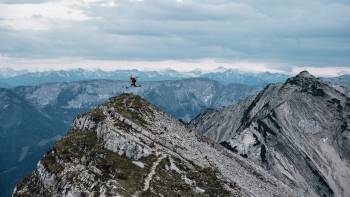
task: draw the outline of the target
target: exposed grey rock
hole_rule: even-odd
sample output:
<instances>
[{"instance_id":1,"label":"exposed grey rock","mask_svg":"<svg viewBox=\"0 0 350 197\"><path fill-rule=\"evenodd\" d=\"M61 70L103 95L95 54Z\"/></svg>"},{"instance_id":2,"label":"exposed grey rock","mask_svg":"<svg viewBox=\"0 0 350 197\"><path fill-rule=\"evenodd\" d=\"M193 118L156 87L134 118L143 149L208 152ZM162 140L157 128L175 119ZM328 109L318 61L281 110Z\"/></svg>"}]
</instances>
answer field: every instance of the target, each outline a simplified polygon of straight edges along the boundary
<instances>
[{"instance_id":1,"label":"exposed grey rock","mask_svg":"<svg viewBox=\"0 0 350 197\"><path fill-rule=\"evenodd\" d=\"M143 87L133 88L129 87L129 82L125 81L99 80L44 84L36 86L19 87L12 89L0 89L0 156L7 159L0 163L0 196L9 196L17 182L25 175L31 172L40 158L51 146L56 141L66 133L72 120L80 113L88 111L94 107L105 102L111 97L127 92L140 95L146 98L154 104L174 117L188 121L208 107L213 108L219 108L242 99L247 95L254 94L260 89L260 87L237 84L223 85L215 81L201 78L202 79L188 79L175 81L149 82L141 82Z\"/></svg>"},{"instance_id":2,"label":"exposed grey rock","mask_svg":"<svg viewBox=\"0 0 350 197\"><path fill-rule=\"evenodd\" d=\"M284 184L255 164L242 158L219 146L202 136L198 136L195 131L176 119L170 117L160 110L139 97L128 94L124 94L118 97L111 98L109 102L77 118L72 125L72 130L61 140L55 144L52 150L47 153L41 161L46 171L41 173L41 168L36 169L33 174L17 184L14 196L31 195L35 192L37 196L82 196L86 195L109 196L140 196L144 195L159 196L280 196L288 195L293 196L301 195L291 189L295 189ZM54 182L47 183L43 177L56 177Z\"/></svg>"},{"instance_id":3,"label":"exposed grey rock","mask_svg":"<svg viewBox=\"0 0 350 197\"><path fill-rule=\"evenodd\" d=\"M208 137L215 140L232 151L251 160L255 163L263 167L274 175L280 180L291 187L301 188L304 196L350 196L350 145L349 130L350 112L350 103L349 98L326 83L304 71L298 75L289 79L283 84L274 84L266 86L258 95L246 99L236 105L227 107L219 111L204 113L191 122L192 126Z\"/></svg>"}]
</instances>

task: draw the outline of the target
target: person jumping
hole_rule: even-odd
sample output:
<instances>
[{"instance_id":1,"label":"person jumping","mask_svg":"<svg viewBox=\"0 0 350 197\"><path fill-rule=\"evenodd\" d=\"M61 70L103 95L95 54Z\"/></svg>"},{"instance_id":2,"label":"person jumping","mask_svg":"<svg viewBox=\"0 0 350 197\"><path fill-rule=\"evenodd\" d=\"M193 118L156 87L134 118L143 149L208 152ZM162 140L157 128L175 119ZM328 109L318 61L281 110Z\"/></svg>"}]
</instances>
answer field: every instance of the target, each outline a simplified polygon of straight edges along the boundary
<instances>
[{"instance_id":1,"label":"person jumping","mask_svg":"<svg viewBox=\"0 0 350 197\"><path fill-rule=\"evenodd\" d=\"M131 84L130 86L133 87L141 87L141 85L137 86L139 85L136 85L137 77L133 75L130 76Z\"/></svg>"}]
</instances>

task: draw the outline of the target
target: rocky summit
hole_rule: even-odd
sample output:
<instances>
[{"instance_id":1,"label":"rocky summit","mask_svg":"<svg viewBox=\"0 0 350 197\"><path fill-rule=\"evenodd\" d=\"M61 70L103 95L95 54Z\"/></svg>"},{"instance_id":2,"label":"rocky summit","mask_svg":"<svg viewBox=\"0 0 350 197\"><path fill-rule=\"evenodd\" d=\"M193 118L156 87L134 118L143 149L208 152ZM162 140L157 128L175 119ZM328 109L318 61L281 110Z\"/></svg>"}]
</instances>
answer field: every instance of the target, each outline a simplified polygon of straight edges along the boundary
<instances>
[{"instance_id":1,"label":"rocky summit","mask_svg":"<svg viewBox=\"0 0 350 197\"><path fill-rule=\"evenodd\" d=\"M293 188L272 176L258 165L230 151L202 136L196 131L180 121L169 116L140 97L129 94L123 94L117 97L110 98L108 102L90 111L77 117L72 124L70 131L47 152L37 165L37 169L30 175L17 184L12 196L289 196L294 196Z\"/></svg>"},{"instance_id":2,"label":"rocky summit","mask_svg":"<svg viewBox=\"0 0 350 197\"><path fill-rule=\"evenodd\" d=\"M198 78L172 81L142 82L142 87L130 88L129 82L125 81L100 80L78 81L66 83L57 83L43 84L36 86L23 86L11 89L0 89L0 125L0 158L7 158L0 161L0 197L6 197L11 196L13 189L18 181L35 169L37 163L44 153L48 151L53 144L66 133L69 128L72 121L78 114L89 111L95 107L107 101L110 97L119 95L123 93L130 93L141 96L173 117L180 118L185 121L189 121L207 108L217 108L234 103L241 99L258 92L262 88L236 84L223 85L212 80Z\"/></svg>"},{"instance_id":3,"label":"rocky summit","mask_svg":"<svg viewBox=\"0 0 350 197\"><path fill-rule=\"evenodd\" d=\"M350 120L350 99L341 92L305 71L289 79L284 84L272 84L267 86L258 95L250 97L233 106L226 107L218 111L210 111L203 113L191 122L192 127L204 135L221 144L231 151L259 165L287 185L294 189L294 193L303 196L350 196L350 130L349 126Z\"/></svg>"}]
</instances>

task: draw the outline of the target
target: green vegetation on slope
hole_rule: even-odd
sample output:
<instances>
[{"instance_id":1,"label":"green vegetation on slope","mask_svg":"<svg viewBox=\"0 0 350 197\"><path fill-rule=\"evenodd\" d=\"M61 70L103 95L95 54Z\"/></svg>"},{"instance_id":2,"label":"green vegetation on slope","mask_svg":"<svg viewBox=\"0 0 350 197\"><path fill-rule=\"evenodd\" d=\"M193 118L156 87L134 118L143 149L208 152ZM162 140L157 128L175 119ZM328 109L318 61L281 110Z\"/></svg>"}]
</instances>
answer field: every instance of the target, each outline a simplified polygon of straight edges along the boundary
<instances>
[{"instance_id":1,"label":"green vegetation on slope","mask_svg":"<svg viewBox=\"0 0 350 197\"><path fill-rule=\"evenodd\" d=\"M56 179L60 184L61 174L60 174L65 168L59 163L73 163L77 161L85 166L92 165L102 172L99 174L95 174L95 179L104 182L106 182L111 179L116 180L118 183L119 193L126 196L130 196L143 188L143 181L149 172L153 162L158 158L153 155L140 159L145 165L144 169L132 163L133 162L126 157L105 149L102 142L97 137L95 132L91 131L71 131L68 135L54 145L53 149L46 154L42 160L44 167L51 173L56 175ZM78 175L72 174L71 174L66 177L73 179ZM35 188L29 190L28 194L34 192ZM24 185L20 185L17 186L20 190ZM29 180L29 176L22 182L26 182L25 180ZM99 191L100 188L95 188L95 191ZM36 179L32 176L33 179Z\"/></svg>"},{"instance_id":2,"label":"green vegetation on slope","mask_svg":"<svg viewBox=\"0 0 350 197\"><path fill-rule=\"evenodd\" d=\"M107 105L109 108L114 107L118 113L142 126L146 126L147 124L145 120L139 115L143 114L149 116L147 117L152 117L153 115L152 111L149 108L150 106L151 105L139 96L137 95L126 94L126 93L119 96L110 98L109 103L108 101Z\"/></svg>"},{"instance_id":3,"label":"green vegetation on slope","mask_svg":"<svg viewBox=\"0 0 350 197\"><path fill-rule=\"evenodd\" d=\"M226 190L223 185L223 181L217 178L217 173L214 169L210 168L200 168L199 166L195 166L193 170L189 168L180 160L172 157L173 163L182 173L180 173L170 168L171 164L169 157L161 161L156 170L156 173L151 182L149 190L143 192L142 196L159 196L155 194L160 193L165 196L231 196L231 193ZM201 190L202 189L202 193L198 193L198 191L196 191L196 187ZM237 186L234 188L238 190ZM187 179L187 182L184 180Z\"/></svg>"}]
</instances>

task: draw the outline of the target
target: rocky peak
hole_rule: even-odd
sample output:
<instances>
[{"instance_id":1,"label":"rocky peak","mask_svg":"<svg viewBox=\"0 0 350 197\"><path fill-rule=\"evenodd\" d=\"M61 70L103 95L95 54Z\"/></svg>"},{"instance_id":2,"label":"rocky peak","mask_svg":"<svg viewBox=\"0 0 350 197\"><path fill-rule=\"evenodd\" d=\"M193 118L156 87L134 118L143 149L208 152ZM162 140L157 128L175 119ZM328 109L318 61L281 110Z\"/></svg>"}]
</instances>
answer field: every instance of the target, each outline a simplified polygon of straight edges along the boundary
<instances>
[{"instance_id":1,"label":"rocky peak","mask_svg":"<svg viewBox=\"0 0 350 197\"><path fill-rule=\"evenodd\" d=\"M124 94L120 96L111 98L108 102L76 118L73 122L71 129L64 138L57 142L38 164L37 169L18 184L14 192L14 196L30 196L34 194L38 196L83 196L87 195L98 196L246 196L250 195L261 196L292 194L293 190L255 165L240 158L212 142L208 139L198 135L186 125L179 121L172 118L140 97L129 94Z\"/></svg>"},{"instance_id":2,"label":"rocky peak","mask_svg":"<svg viewBox=\"0 0 350 197\"><path fill-rule=\"evenodd\" d=\"M300 92L309 93L314 96L328 97L327 96L327 95L333 97L339 94L339 92L328 84L327 82L320 80L322 79L317 78L306 71L303 71L294 77L289 78L284 84L282 87L288 91L290 91L290 89L289 89L291 86L298 89Z\"/></svg>"},{"instance_id":3,"label":"rocky peak","mask_svg":"<svg viewBox=\"0 0 350 197\"><path fill-rule=\"evenodd\" d=\"M159 111L159 109L138 95L134 95L130 93L124 93L120 95L115 97L110 98L104 106L108 108L110 112L114 110L118 113L122 114L123 115L127 118L132 119L135 121L142 121L142 118L152 118L153 113L151 112L158 111Z\"/></svg>"},{"instance_id":4,"label":"rocky peak","mask_svg":"<svg viewBox=\"0 0 350 197\"><path fill-rule=\"evenodd\" d=\"M305 71L301 71L298 75L295 76L298 78L315 78L315 76L311 75L307 70L303 70Z\"/></svg>"},{"instance_id":5,"label":"rocky peak","mask_svg":"<svg viewBox=\"0 0 350 197\"><path fill-rule=\"evenodd\" d=\"M260 165L288 185L297 185L305 191L304 195L315 196L350 196L350 189L347 187L350 183L350 169L348 164L350 160L350 130L348 126L350 122L350 105L349 98L319 79L306 72L302 72L298 75L289 79L283 84L277 84L268 86L255 97L245 99L236 105L227 107L219 111L205 114L193 121L193 127L224 146L231 151Z\"/></svg>"},{"instance_id":6,"label":"rocky peak","mask_svg":"<svg viewBox=\"0 0 350 197\"><path fill-rule=\"evenodd\" d=\"M312 75L307 71L303 71L301 72L295 76L288 79L287 80L285 84L290 84L304 86L309 83L314 83L318 81L316 77Z\"/></svg>"}]
</instances>

